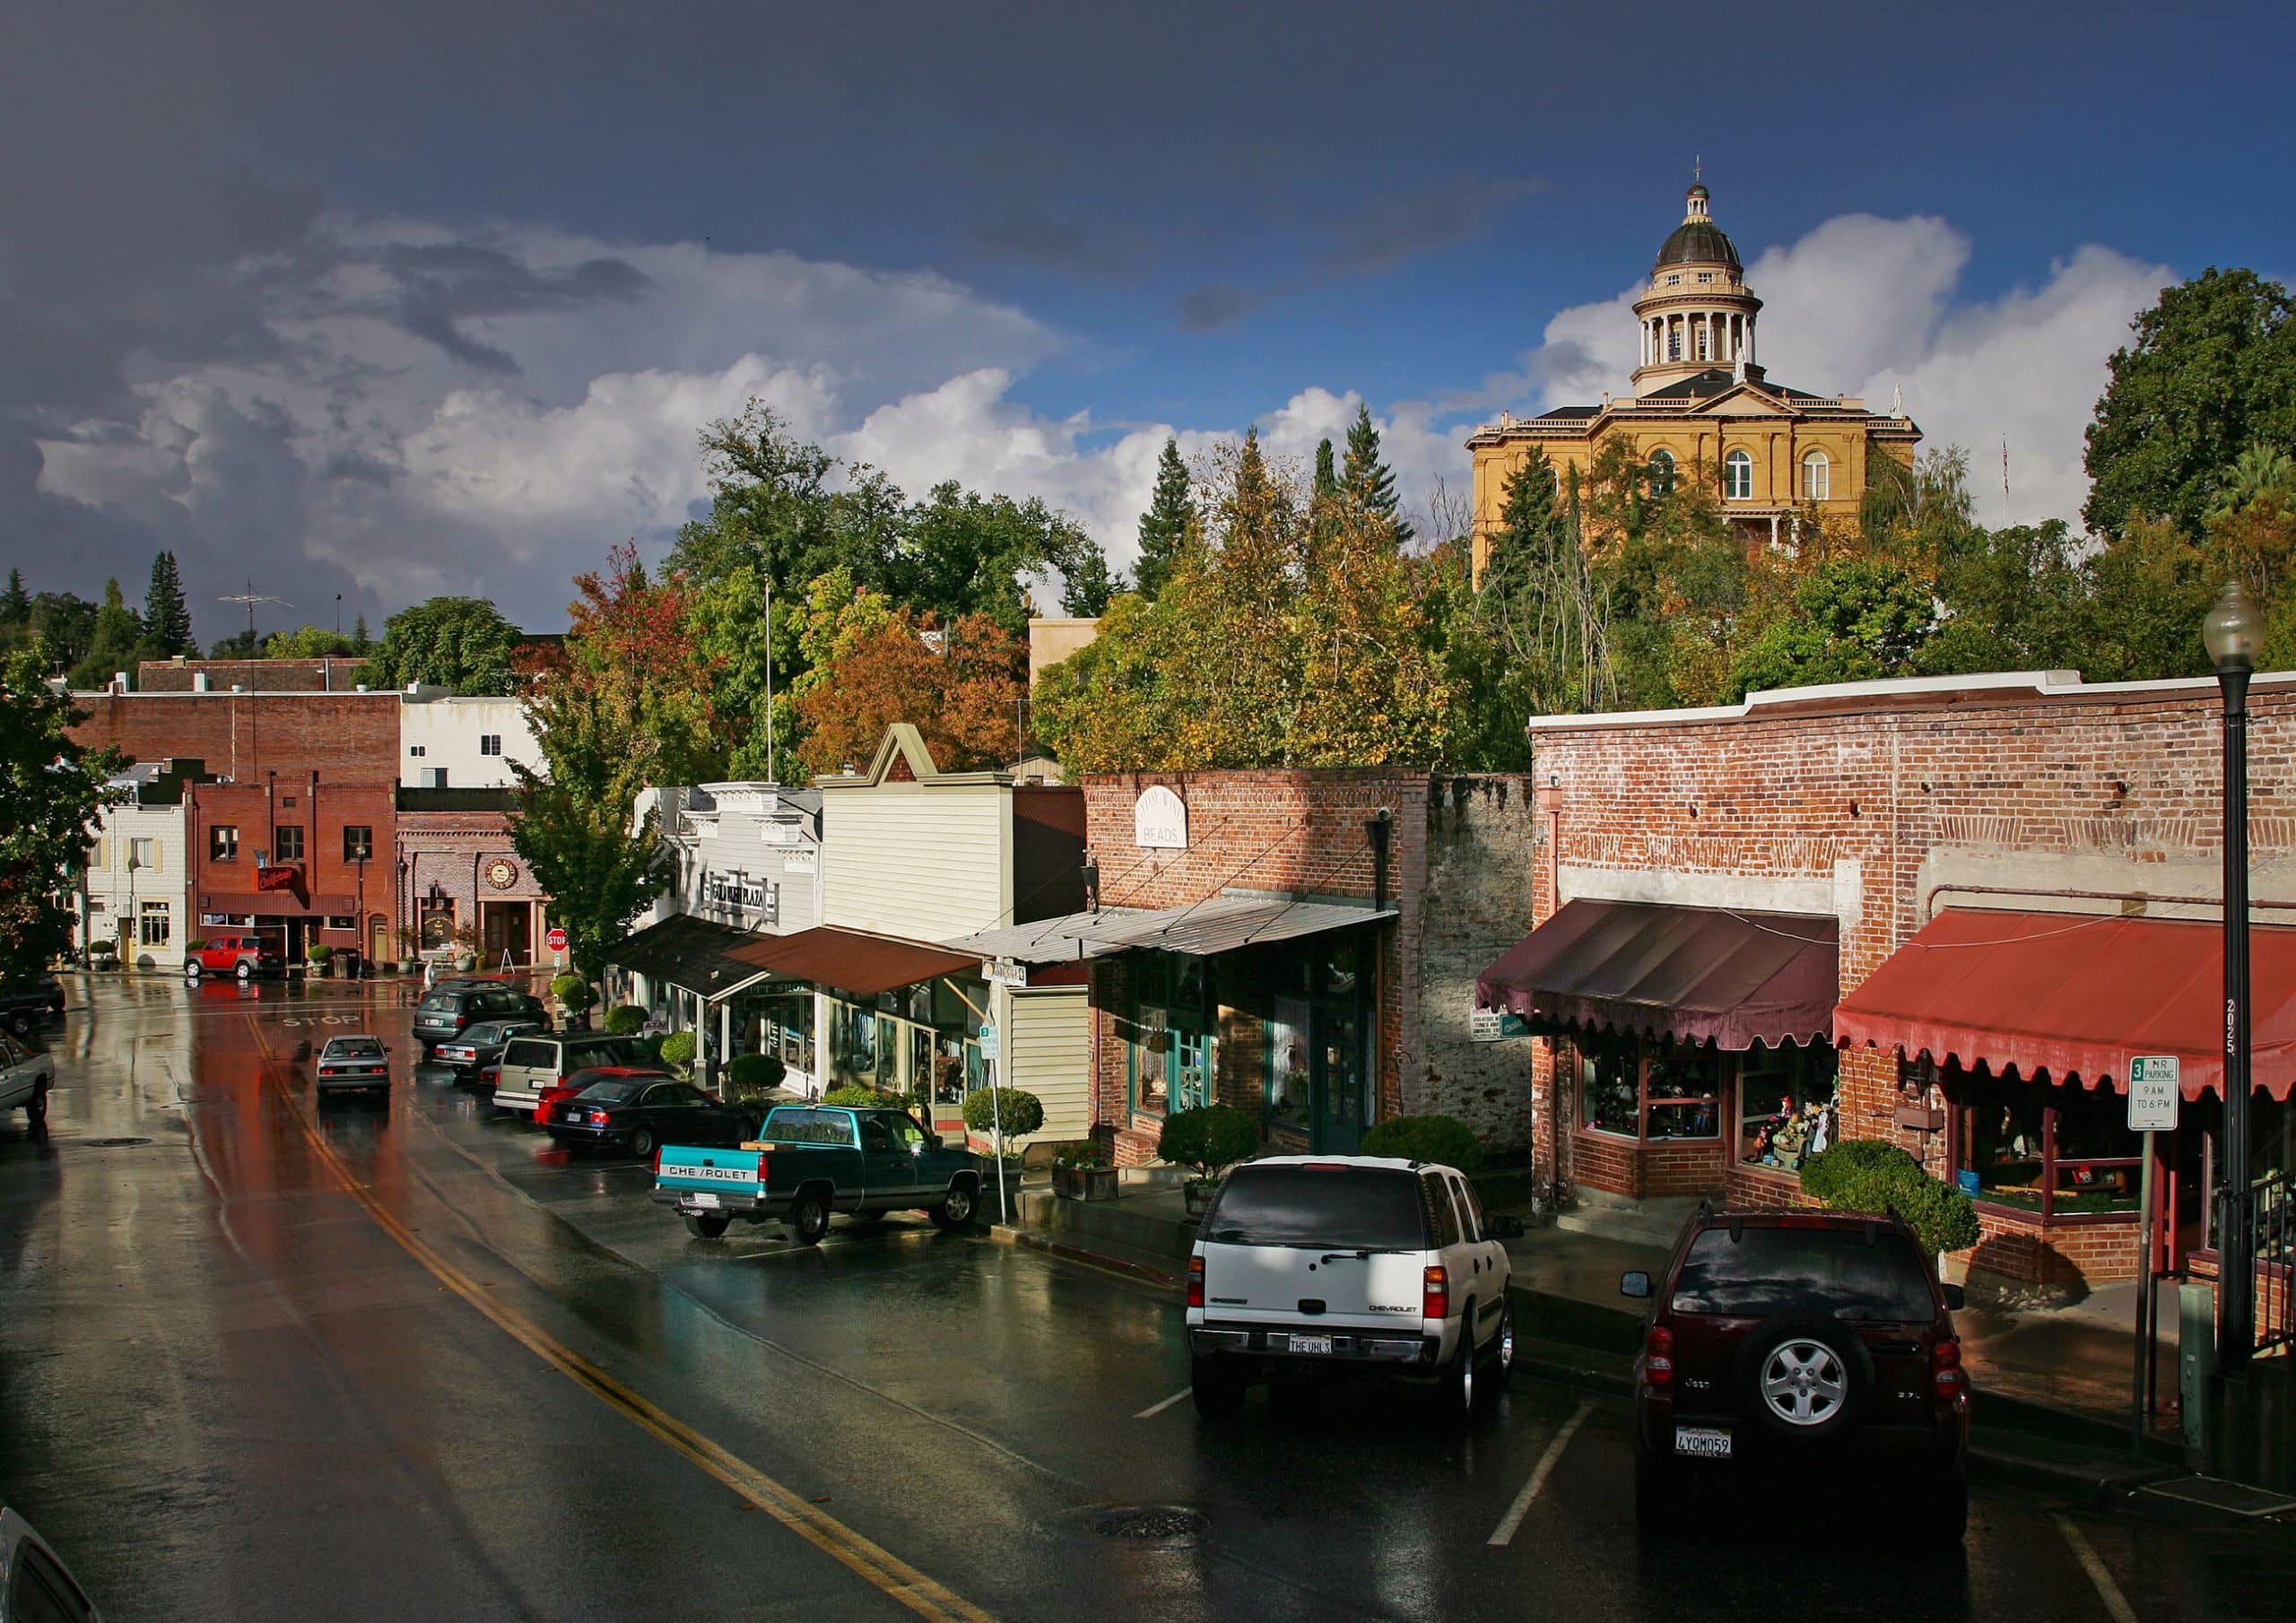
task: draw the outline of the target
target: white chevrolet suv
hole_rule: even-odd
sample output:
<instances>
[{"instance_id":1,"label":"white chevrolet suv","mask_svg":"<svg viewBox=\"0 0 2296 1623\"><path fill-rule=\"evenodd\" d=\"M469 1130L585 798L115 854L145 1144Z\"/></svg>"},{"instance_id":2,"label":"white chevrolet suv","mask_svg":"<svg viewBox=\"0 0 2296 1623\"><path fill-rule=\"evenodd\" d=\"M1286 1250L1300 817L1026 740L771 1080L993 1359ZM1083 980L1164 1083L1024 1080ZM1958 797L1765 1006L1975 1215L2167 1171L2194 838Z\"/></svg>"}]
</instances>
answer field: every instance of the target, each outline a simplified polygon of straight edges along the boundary
<instances>
[{"instance_id":1,"label":"white chevrolet suv","mask_svg":"<svg viewBox=\"0 0 2296 1623\"><path fill-rule=\"evenodd\" d=\"M1455 1168L1431 1163L1360 1156L1284 1156L1256 1160L1232 1169L1205 1220L1190 1261L1187 1318L1195 1406L1207 1419L1233 1419L1250 1384L1334 1377L1380 1377L1441 1386L1447 1406L1463 1421L1509 1376L1514 1354L1509 1262L1501 1240L1522 1234L1518 1218L1486 1218L1471 1183Z\"/></svg>"}]
</instances>

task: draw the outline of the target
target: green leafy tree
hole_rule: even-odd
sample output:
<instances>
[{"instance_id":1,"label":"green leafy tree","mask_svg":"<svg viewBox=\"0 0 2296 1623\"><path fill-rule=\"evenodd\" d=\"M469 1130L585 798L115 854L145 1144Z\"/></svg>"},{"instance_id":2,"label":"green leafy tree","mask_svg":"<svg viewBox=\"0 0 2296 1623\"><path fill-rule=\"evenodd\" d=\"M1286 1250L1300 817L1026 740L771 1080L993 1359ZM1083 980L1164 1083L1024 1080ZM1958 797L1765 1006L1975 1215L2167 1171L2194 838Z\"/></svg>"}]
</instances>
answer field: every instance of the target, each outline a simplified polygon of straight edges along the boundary
<instances>
[{"instance_id":1,"label":"green leafy tree","mask_svg":"<svg viewBox=\"0 0 2296 1623\"><path fill-rule=\"evenodd\" d=\"M42 592L30 596L28 615L20 627L0 626L0 647L12 648L39 645L48 671L58 674L69 672L85 658L92 644L97 605L69 593Z\"/></svg>"},{"instance_id":2,"label":"green leafy tree","mask_svg":"<svg viewBox=\"0 0 2296 1623\"><path fill-rule=\"evenodd\" d=\"M907 542L892 571L887 592L896 602L949 621L970 614L987 614L1013 635L1024 635L1029 613L1021 577L1097 555L1098 548L1076 522L1033 498L1021 502L1004 496L981 496L950 482L935 487L908 518Z\"/></svg>"},{"instance_id":3,"label":"green leafy tree","mask_svg":"<svg viewBox=\"0 0 2296 1623\"><path fill-rule=\"evenodd\" d=\"M1158 595L1175 569L1180 555L1196 531L1197 516L1188 473L1179 456L1176 439L1169 438L1160 457L1149 508L1142 516L1139 526L1139 556L1134 570L1134 589L1151 601Z\"/></svg>"},{"instance_id":4,"label":"green leafy tree","mask_svg":"<svg viewBox=\"0 0 2296 1623\"><path fill-rule=\"evenodd\" d=\"M327 628L306 624L295 630L274 633L265 643L265 656L268 658L317 658L335 656L355 656L356 650L353 639Z\"/></svg>"},{"instance_id":5,"label":"green leafy tree","mask_svg":"<svg viewBox=\"0 0 2296 1623\"><path fill-rule=\"evenodd\" d=\"M513 657L520 635L485 598L442 595L394 613L386 621L383 641L365 667L365 681L377 689L401 689L415 683L439 686L457 695L508 695L513 689Z\"/></svg>"},{"instance_id":6,"label":"green leafy tree","mask_svg":"<svg viewBox=\"0 0 2296 1623\"><path fill-rule=\"evenodd\" d=\"M2296 325L2287 289L2244 269L2211 269L2194 279L2164 290L2156 304L2133 321L2134 342L2110 357L2110 379L2086 434L2086 464L2092 488L2083 515L2093 531L2118 536L2140 516L2158 517L2196 537L2235 461L2252 444L2280 450L2296 449Z\"/></svg>"},{"instance_id":7,"label":"green leafy tree","mask_svg":"<svg viewBox=\"0 0 2296 1623\"><path fill-rule=\"evenodd\" d=\"M96 612L88 652L72 670L70 679L73 687L86 689L100 687L120 671L128 672L132 678L143 640L143 628L135 612L126 605L117 578L108 579L102 603Z\"/></svg>"},{"instance_id":8,"label":"green leafy tree","mask_svg":"<svg viewBox=\"0 0 2296 1623\"><path fill-rule=\"evenodd\" d=\"M142 623L145 643L152 657L164 658L197 653L190 616L175 555L164 550L153 558Z\"/></svg>"},{"instance_id":9,"label":"green leafy tree","mask_svg":"<svg viewBox=\"0 0 2296 1623\"><path fill-rule=\"evenodd\" d=\"M1359 510L1388 525L1394 545L1399 549L1412 541L1413 528L1400 517L1400 501L1394 475L1381 457L1380 438L1366 405L1359 405L1359 414L1347 437L1347 450L1340 475L1342 490Z\"/></svg>"},{"instance_id":10,"label":"green leafy tree","mask_svg":"<svg viewBox=\"0 0 2296 1623\"><path fill-rule=\"evenodd\" d=\"M1900 567L1879 559L1852 557L1825 565L1804 581L1795 597L1796 612L1770 624L1737 653L1729 675L1733 698L1752 690L1878 679L1907 673L1935 629L1933 601L1926 583Z\"/></svg>"},{"instance_id":11,"label":"green leafy tree","mask_svg":"<svg viewBox=\"0 0 2296 1623\"><path fill-rule=\"evenodd\" d=\"M587 796L573 786L555 785L515 761L510 764L519 778L509 819L511 841L536 882L551 898L551 921L567 931L569 961L587 984L603 972L609 950L625 936L629 924L665 886L656 822L650 812L633 834L626 820L627 810Z\"/></svg>"},{"instance_id":12,"label":"green leafy tree","mask_svg":"<svg viewBox=\"0 0 2296 1623\"><path fill-rule=\"evenodd\" d=\"M45 659L36 647L16 649L0 666L0 982L36 976L69 943L74 918L64 899L83 862L100 810L118 798L106 783L125 763L112 751L91 751L71 739L69 729L85 716L44 680Z\"/></svg>"},{"instance_id":13,"label":"green leafy tree","mask_svg":"<svg viewBox=\"0 0 2296 1623\"><path fill-rule=\"evenodd\" d=\"M1110 572L1105 553L1096 542L1079 530L1078 543L1061 561L1063 582L1061 603L1064 613L1073 617L1095 618L1105 613L1113 597L1126 588L1122 574Z\"/></svg>"},{"instance_id":14,"label":"green leafy tree","mask_svg":"<svg viewBox=\"0 0 2296 1623\"><path fill-rule=\"evenodd\" d=\"M2071 531L2062 520L2051 520L2038 525L2018 525L1977 534L1945 558L1937 574L1936 593L1944 611L1937 630L1921 649L1915 663L1920 673L1936 675L2077 667L2083 663L2079 640L2088 587Z\"/></svg>"},{"instance_id":15,"label":"green leafy tree","mask_svg":"<svg viewBox=\"0 0 2296 1623\"><path fill-rule=\"evenodd\" d=\"M2074 632L2080 652L2079 667L2091 681L2140 681L2207 674L2211 669L2200 636L2199 626L2223 584L2224 566L2199 545L2164 521L2138 521L2084 564L2087 589Z\"/></svg>"},{"instance_id":16,"label":"green leafy tree","mask_svg":"<svg viewBox=\"0 0 2296 1623\"><path fill-rule=\"evenodd\" d=\"M219 639L210 646L209 657L217 660L243 660L259 657L264 645L259 634L252 630L242 630Z\"/></svg>"}]
</instances>

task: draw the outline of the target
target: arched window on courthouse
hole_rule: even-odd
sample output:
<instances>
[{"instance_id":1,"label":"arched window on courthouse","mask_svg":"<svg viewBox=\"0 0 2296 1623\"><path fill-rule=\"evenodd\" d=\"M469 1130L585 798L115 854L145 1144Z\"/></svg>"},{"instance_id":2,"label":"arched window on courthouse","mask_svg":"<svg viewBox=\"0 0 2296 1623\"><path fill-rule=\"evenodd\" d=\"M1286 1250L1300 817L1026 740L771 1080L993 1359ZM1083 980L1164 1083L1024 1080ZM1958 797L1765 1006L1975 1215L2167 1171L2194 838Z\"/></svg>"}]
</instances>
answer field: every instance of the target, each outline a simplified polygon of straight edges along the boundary
<instances>
[{"instance_id":1,"label":"arched window on courthouse","mask_svg":"<svg viewBox=\"0 0 2296 1623\"><path fill-rule=\"evenodd\" d=\"M1808 500L1824 500L1830 499L1830 459L1823 451L1813 449L1802 458L1802 497Z\"/></svg>"},{"instance_id":2,"label":"arched window on courthouse","mask_svg":"<svg viewBox=\"0 0 2296 1623\"><path fill-rule=\"evenodd\" d=\"M1752 495L1752 459L1748 453L1742 449L1730 452L1725 460L1725 497L1730 499L1751 499Z\"/></svg>"},{"instance_id":3,"label":"arched window on courthouse","mask_svg":"<svg viewBox=\"0 0 2296 1623\"><path fill-rule=\"evenodd\" d=\"M1674 487L1676 473L1676 462L1670 451L1661 448L1653 452L1648 463L1648 474L1649 492L1656 497L1671 494Z\"/></svg>"}]
</instances>

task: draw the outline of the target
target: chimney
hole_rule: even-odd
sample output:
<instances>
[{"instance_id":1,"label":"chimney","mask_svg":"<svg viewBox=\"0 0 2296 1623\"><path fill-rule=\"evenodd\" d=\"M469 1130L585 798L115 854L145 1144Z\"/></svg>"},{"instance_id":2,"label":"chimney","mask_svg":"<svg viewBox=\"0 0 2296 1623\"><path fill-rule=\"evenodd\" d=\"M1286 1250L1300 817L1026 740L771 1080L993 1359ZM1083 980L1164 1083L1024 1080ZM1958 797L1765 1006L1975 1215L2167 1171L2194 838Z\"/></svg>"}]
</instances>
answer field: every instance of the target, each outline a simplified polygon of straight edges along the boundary
<instances>
[{"instance_id":1,"label":"chimney","mask_svg":"<svg viewBox=\"0 0 2296 1623\"><path fill-rule=\"evenodd\" d=\"M129 674L124 671L115 672L113 679L114 691L123 695L130 690Z\"/></svg>"},{"instance_id":2,"label":"chimney","mask_svg":"<svg viewBox=\"0 0 2296 1623\"><path fill-rule=\"evenodd\" d=\"M210 674L203 670L193 673L193 692L204 693L210 690Z\"/></svg>"}]
</instances>

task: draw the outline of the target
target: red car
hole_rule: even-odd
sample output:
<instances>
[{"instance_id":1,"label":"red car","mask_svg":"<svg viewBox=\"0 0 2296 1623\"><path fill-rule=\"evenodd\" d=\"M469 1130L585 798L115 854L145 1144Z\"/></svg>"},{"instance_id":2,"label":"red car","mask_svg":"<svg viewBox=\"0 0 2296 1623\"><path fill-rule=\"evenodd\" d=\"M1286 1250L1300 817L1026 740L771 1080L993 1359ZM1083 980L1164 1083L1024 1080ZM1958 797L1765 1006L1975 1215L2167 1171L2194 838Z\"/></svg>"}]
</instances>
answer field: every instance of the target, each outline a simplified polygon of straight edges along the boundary
<instances>
[{"instance_id":1,"label":"red car","mask_svg":"<svg viewBox=\"0 0 2296 1623\"><path fill-rule=\"evenodd\" d=\"M577 1070L568 1074L563 1081L539 1089L539 1102L534 1113L534 1120L546 1126L552 1119L551 1113L556 1106L578 1095L596 1081L646 1077L674 1081L672 1072L654 1067L604 1066Z\"/></svg>"},{"instance_id":2,"label":"red car","mask_svg":"<svg viewBox=\"0 0 2296 1623\"><path fill-rule=\"evenodd\" d=\"M1643 1347L1633 1364L1637 1511L1645 1528L1665 1531L1682 1523L1691 1506L1742 1503L1714 1480L1728 1472L1769 1471L1799 1482L1823 1480L1848 1497L1882 1489L1910 1490L1913 1527L1941 1543L1960 1541L1967 1520L1966 1461L1970 1392L1951 1315L1962 1293L1938 1282L1932 1260L1897 1218L1839 1212L1722 1212L1702 1208L1688 1223L1654 1294L1652 1276L1637 1271L1622 1276L1622 1294L1650 1300Z\"/></svg>"},{"instance_id":3,"label":"red car","mask_svg":"<svg viewBox=\"0 0 2296 1623\"><path fill-rule=\"evenodd\" d=\"M226 933L206 937L187 951L186 965L187 978L196 980L204 974L231 975L243 981L257 976L276 976L284 973L284 961L279 953L261 938L250 933Z\"/></svg>"}]
</instances>

